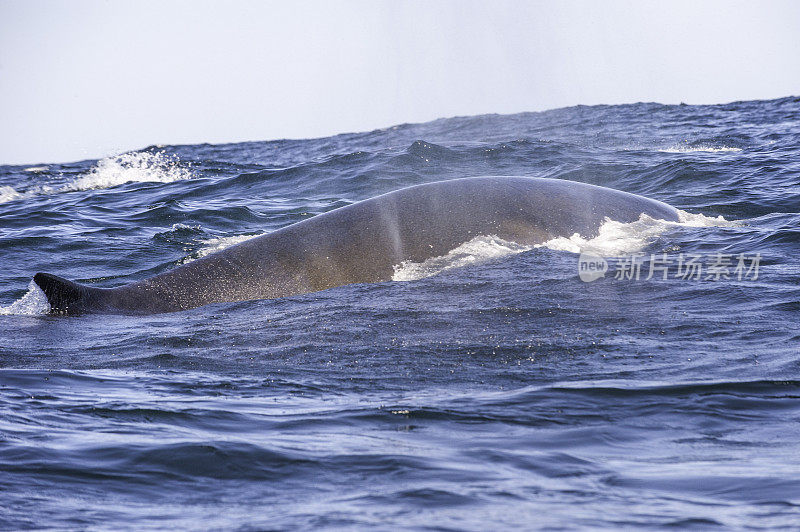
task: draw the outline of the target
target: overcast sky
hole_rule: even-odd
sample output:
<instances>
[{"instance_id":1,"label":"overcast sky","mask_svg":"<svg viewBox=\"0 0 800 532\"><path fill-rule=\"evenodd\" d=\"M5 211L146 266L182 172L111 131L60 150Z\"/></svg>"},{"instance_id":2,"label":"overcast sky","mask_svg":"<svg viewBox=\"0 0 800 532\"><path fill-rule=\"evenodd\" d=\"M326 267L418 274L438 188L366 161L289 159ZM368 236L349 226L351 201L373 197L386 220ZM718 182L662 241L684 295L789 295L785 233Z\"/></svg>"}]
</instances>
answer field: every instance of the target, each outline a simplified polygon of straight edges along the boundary
<instances>
[{"instance_id":1,"label":"overcast sky","mask_svg":"<svg viewBox=\"0 0 800 532\"><path fill-rule=\"evenodd\" d=\"M644 101L706 103L800 95L800 1L560 1L544 2L386 1L315 2L219 1L62 1L0 0L0 163L61 162L100 157L149 145L313 137L457 115L533 111L571 105Z\"/></svg>"}]
</instances>

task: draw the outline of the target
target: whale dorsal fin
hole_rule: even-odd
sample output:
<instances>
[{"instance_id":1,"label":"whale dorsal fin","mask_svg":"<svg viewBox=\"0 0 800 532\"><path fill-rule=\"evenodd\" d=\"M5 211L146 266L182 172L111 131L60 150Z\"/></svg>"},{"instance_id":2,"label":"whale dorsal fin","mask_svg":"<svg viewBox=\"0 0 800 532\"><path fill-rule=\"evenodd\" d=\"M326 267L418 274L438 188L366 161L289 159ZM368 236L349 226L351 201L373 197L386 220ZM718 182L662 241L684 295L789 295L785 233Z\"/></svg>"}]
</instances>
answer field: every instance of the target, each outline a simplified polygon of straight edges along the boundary
<instances>
[{"instance_id":1,"label":"whale dorsal fin","mask_svg":"<svg viewBox=\"0 0 800 532\"><path fill-rule=\"evenodd\" d=\"M45 273L38 273L32 278L45 294L51 307L51 313L72 313L79 312L85 309L91 288L79 284L51 274Z\"/></svg>"}]
</instances>

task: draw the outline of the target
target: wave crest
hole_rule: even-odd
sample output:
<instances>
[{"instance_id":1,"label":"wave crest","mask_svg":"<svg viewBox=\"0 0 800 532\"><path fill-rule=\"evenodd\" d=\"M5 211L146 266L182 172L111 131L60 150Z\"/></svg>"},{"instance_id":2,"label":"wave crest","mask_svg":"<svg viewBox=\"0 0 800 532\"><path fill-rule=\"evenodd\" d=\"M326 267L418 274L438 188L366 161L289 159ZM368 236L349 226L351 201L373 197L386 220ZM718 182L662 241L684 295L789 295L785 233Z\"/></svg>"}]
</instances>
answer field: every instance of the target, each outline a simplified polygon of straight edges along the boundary
<instances>
[{"instance_id":1,"label":"wave crest","mask_svg":"<svg viewBox=\"0 0 800 532\"><path fill-rule=\"evenodd\" d=\"M13 187L9 186L0 186L0 204L15 200L24 196L16 191Z\"/></svg>"},{"instance_id":2,"label":"wave crest","mask_svg":"<svg viewBox=\"0 0 800 532\"><path fill-rule=\"evenodd\" d=\"M101 159L91 171L67 185L61 190L74 191L108 188L130 182L154 182L167 183L191 178L192 174L188 169L180 165L180 160L175 156L171 156L162 152L130 152Z\"/></svg>"}]
</instances>

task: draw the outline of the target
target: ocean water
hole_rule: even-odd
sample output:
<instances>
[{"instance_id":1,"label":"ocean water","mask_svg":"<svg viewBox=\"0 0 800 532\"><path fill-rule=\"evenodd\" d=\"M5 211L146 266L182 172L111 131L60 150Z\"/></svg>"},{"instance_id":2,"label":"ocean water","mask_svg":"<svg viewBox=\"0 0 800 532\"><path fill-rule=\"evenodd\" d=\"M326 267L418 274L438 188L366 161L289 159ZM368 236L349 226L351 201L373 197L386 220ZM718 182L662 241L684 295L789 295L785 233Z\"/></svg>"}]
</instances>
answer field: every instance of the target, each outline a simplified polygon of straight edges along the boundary
<instances>
[{"instance_id":1,"label":"ocean water","mask_svg":"<svg viewBox=\"0 0 800 532\"><path fill-rule=\"evenodd\" d=\"M800 514L800 97L705 106L643 104L568 108L538 113L462 117L319 139L182 146L153 146L101 160L0 167L0 529L304 529L467 530L590 528L797 529ZM30 282L34 272L45 271L104 287L139 280L254 236L402 186L476 175L521 175L576 180L661 199L681 210L681 223L608 221L597 236L567 235L531 249L486 234L424 264L398 264L393 282L350 286L284 299L210 305L184 312L149 316L48 316L43 296ZM583 259L606 265L605 275L587 283L579 274ZM702 275L684 276L689 258L703 266Z\"/></svg>"}]
</instances>

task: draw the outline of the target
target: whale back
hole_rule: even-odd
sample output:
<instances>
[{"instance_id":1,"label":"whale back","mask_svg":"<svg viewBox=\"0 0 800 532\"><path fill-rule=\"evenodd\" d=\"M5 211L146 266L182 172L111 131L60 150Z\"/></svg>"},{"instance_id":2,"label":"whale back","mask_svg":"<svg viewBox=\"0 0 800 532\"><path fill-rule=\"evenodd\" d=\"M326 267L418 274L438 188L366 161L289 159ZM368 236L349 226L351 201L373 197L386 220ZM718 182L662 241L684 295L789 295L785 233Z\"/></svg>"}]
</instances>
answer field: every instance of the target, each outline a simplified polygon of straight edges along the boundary
<instances>
[{"instance_id":1,"label":"whale back","mask_svg":"<svg viewBox=\"0 0 800 532\"><path fill-rule=\"evenodd\" d=\"M212 254L151 278L113 289L87 287L50 274L37 274L34 279L44 291L55 312L100 312L151 313L181 310L216 302L275 298L322 290L346 284L387 281L392 278L394 267L404 261L418 262L441 255L480 235L490 235L528 245L578 233L587 238L593 237L607 218L621 222L634 222L643 214L660 219L678 221L677 211L664 203L621 191L566 180L518 177L478 177L430 183L405 188L324 213Z\"/></svg>"}]
</instances>

